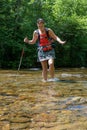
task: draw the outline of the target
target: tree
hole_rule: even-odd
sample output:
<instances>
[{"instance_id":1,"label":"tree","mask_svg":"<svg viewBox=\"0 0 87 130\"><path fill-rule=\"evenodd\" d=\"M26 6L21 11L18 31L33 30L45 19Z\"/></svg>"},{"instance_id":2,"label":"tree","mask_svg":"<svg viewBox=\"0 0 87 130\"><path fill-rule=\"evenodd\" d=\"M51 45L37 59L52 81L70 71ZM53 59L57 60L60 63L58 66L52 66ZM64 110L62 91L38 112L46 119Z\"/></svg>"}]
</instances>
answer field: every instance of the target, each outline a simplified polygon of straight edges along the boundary
<instances>
[{"instance_id":1,"label":"tree","mask_svg":"<svg viewBox=\"0 0 87 130\"><path fill-rule=\"evenodd\" d=\"M1 12L0 16L1 20L0 25L0 54L0 67L3 68L17 68L18 66L21 53L24 44L23 40L25 36L28 36L30 40L32 38L32 34L35 29L37 29L36 22L37 18L42 17L46 21L47 27L48 27L52 28L57 35L62 39L65 40L66 38L67 42L66 45L62 46L58 44L56 44L56 49L55 47L57 58L56 56L57 59L55 63L56 67L60 66L64 67L65 66L74 67L87 66L87 36L86 38L87 32L87 1L85 0L38 0L13 0L6 0L8 1L2 0L0 4L1 4ZM24 50L25 52L22 64L22 67L27 67L25 68L31 67L36 65L37 60L37 56L36 49L35 45L31 46L27 45L25 45ZM31 53L34 52L36 53Z\"/></svg>"}]
</instances>

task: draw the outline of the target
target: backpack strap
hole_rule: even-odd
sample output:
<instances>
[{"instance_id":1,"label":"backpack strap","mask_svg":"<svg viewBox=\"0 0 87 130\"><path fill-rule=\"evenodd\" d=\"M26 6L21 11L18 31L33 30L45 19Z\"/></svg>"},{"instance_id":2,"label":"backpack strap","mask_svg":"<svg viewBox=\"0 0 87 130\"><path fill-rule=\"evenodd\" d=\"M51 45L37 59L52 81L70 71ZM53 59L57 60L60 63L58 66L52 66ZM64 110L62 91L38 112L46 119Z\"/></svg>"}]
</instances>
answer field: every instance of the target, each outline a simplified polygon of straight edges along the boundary
<instances>
[{"instance_id":1,"label":"backpack strap","mask_svg":"<svg viewBox=\"0 0 87 130\"><path fill-rule=\"evenodd\" d=\"M49 37L49 29L47 28L45 28L47 36L48 39Z\"/></svg>"},{"instance_id":2,"label":"backpack strap","mask_svg":"<svg viewBox=\"0 0 87 130\"><path fill-rule=\"evenodd\" d=\"M36 31L38 35L38 43L40 40L40 34L38 28Z\"/></svg>"}]
</instances>

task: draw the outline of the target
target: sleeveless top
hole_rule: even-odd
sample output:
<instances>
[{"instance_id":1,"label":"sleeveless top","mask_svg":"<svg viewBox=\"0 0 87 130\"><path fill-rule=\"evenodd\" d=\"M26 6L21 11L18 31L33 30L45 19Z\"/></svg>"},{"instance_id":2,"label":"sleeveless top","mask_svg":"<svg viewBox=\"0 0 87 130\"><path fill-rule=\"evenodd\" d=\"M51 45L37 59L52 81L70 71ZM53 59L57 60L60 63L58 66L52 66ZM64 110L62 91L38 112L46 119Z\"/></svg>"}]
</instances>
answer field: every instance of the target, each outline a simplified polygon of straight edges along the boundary
<instances>
[{"instance_id":1,"label":"sleeveless top","mask_svg":"<svg viewBox=\"0 0 87 130\"><path fill-rule=\"evenodd\" d=\"M39 42L40 46L46 46L50 44L49 40L46 33L42 34L38 34L40 35L40 44Z\"/></svg>"}]
</instances>

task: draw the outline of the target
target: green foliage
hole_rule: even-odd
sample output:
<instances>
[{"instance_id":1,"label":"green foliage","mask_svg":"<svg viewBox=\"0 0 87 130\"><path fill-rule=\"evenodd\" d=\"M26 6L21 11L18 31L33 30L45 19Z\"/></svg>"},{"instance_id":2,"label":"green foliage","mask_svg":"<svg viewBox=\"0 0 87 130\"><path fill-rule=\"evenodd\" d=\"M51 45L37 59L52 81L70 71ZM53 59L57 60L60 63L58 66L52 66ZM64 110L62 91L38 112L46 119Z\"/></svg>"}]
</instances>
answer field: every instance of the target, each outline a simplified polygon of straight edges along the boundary
<instances>
[{"instance_id":1,"label":"green foliage","mask_svg":"<svg viewBox=\"0 0 87 130\"><path fill-rule=\"evenodd\" d=\"M32 40L32 35L34 30L37 29L36 20L40 17L44 18L46 22L46 26L52 28L55 33L62 39L67 41L67 43L63 46L59 45L61 44L56 43L56 47L55 49L56 53L56 57L55 66L58 67L79 67L83 66L87 67L87 0L35 0L7 0L8 1L2 0L0 3L1 4L0 19L1 19L0 26L0 68L8 68L17 69L21 55L21 54L23 47L25 52L23 58L22 64L22 68L37 67L38 67L37 58L37 54L36 47L35 45L31 46L26 44L24 44L23 40L25 36L28 36L30 40L31 38Z\"/></svg>"}]
</instances>

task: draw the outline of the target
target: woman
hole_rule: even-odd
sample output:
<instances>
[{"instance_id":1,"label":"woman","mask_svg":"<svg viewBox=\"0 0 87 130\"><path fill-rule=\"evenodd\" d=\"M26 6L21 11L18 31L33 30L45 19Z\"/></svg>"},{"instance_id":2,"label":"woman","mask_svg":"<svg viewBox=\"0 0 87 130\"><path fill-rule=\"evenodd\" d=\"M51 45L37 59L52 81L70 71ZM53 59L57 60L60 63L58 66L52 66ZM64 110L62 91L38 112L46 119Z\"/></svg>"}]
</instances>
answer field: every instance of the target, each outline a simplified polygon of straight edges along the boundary
<instances>
[{"instance_id":1,"label":"woman","mask_svg":"<svg viewBox=\"0 0 87 130\"><path fill-rule=\"evenodd\" d=\"M29 43L27 44L32 44L36 43L36 42L39 38L38 49L38 58L41 63L42 67L42 72L43 80L44 82L51 81L55 81L59 79L55 78L54 77L54 66L55 52L53 47L52 46L52 41L54 40L60 43L60 44L64 44L66 42L64 41L63 41L57 36L55 34L50 28L45 28L44 21L42 18L39 18L37 21L37 25L38 29L33 32L33 36L32 40L28 40L27 36L24 40L24 42ZM51 79L48 80L47 78L48 68L48 64L49 66L49 70L51 78ZM48 35L47 37L47 33L48 31Z\"/></svg>"}]
</instances>

